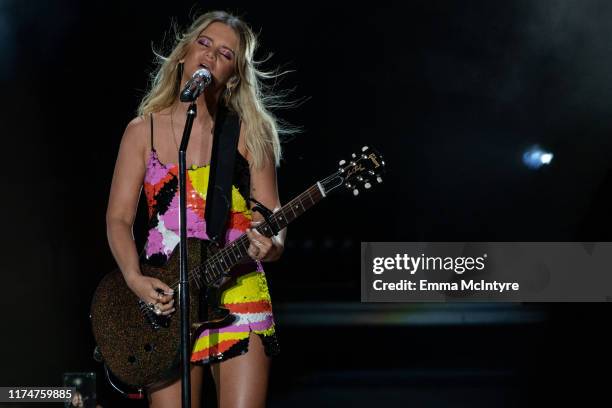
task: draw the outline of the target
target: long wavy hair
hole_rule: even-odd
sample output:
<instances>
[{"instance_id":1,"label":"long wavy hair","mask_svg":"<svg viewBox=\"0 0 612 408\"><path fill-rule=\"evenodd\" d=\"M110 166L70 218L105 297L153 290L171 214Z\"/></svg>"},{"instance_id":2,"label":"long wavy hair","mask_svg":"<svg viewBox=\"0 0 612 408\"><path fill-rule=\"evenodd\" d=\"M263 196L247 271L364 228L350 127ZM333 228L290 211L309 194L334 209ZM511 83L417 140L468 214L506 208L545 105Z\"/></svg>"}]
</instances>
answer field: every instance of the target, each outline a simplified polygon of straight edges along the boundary
<instances>
[{"instance_id":1,"label":"long wavy hair","mask_svg":"<svg viewBox=\"0 0 612 408\"><path fill-rule=\"evenodd\" d=\"M224 11L212 11L199 16L183 34L179 34L175 28L175 42L172 50L166 58L159 52L154 52L157 58L157 67L151 77L150 88L141 101L138 110L138 115L146 115L153 112L158 112L171 106L178 98L180 90L180 76L179 61L185 57L189 44L197 40L200 33L214 22L221 22L232 28L239 37L239 44L236 53L236 71L237 81L229 80L227 90L222 94L222 99L226 106L238 113L246 132L246 146L253 159L253 166L260 169L266 161L271 161L278 167L282 152L278 133L296 133L296 129L284 125L271 113L270 109L288 106L283 101L284 94L273 92L273 87L267 85L262 81L276 78L287 72L258 70L259 65L266 61L254 61L254 55L258 46L258 39L249 26L241 19Z\"/></svg>"}]
</instances>

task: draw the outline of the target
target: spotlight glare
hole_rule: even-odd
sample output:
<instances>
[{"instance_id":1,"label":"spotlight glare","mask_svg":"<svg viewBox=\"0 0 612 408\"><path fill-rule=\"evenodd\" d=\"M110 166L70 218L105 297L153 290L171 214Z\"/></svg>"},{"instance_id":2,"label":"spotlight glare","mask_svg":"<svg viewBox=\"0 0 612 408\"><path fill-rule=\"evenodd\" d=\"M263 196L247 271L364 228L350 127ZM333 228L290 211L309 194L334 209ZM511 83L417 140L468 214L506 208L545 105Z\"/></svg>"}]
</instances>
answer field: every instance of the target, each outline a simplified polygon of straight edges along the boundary
<instances>
[{"instance_id":1,"label":"spotlight glare","mask_svg":"<svg viewBox=\"0 0 612 408\"><path fill-rule=\"evenodd\" d=\"M544 165L549 165L554 157L553 153L545 151L537 145L535 145L525 151L523 155L523 161L526 166L531 169L538 169Z\"/></svg>"},{"instance_id":2,"label":"spotlight glare","mask_svg":"<svg viewBox=\"0 0 612 408\"><path fill-rule=\"evenodd\" d=\"M552 153L545 153L541 155L540 159L542 164L548 164L552 161L553 155Z\"/></svg>"}]
</instances>

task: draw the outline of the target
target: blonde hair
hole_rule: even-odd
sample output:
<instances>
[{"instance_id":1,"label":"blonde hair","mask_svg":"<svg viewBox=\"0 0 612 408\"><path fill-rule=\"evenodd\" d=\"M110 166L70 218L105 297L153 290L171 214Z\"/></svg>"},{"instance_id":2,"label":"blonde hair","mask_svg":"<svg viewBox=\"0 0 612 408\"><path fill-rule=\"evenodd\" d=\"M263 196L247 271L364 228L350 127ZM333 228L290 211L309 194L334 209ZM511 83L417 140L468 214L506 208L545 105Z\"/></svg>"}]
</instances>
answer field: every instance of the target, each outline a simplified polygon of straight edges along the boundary
<instances>
[{"instance_id":1,"label":"blonde hair","mask_svg":"<svg viewBox=\"0 0 612 408\"><path fill-rule=\"evenodd\" d=\"M239 81L228 81L228 88L223 94L222 99L228 108L237 112L245 128L246 146L253 159L254 168L261 168L265 161L271 161L278 167L282 154L279 137L279 133L293 133L298 131L281 124L269 109L277 107L284 107L281 94L274 95L271 88L264 84L263 80L276 78L284 73L262 71L257 68L263 61L254 61L254 55L258 45L258 39L249 26L239 18L223 11L212 11L202 15L194 21L185 33L176 35L174 48L166 58L156 51L158 66L152 76L150 88L143 98L138 108L138 115L144 115L160 111L171 106L177 100L180 90L179 61L185 57L189 44L195 42L201 32L214 22L224 23L235 31L239 38L239 44L236 53L236 75Z\"/></svg>"}]
</instances>

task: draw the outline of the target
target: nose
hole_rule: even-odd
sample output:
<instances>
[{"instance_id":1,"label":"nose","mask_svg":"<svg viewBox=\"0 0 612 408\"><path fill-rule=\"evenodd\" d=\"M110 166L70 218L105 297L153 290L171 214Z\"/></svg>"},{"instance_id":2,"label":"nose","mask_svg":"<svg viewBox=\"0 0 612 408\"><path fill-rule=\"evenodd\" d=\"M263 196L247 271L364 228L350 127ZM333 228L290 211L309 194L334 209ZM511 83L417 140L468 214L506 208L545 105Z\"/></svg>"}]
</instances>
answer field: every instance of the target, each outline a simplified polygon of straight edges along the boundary
<instances>
[{"instance_id":1,"label":"nose","mask_svg":"<svg viewBox=\"0 0 612 408\"><path fill-rule=\"evenodd\" d=\"M214 61L216 56L214 50L210 49L205 52L205 54L206 58L211 61Z\"/></svg>"}]
</instances>

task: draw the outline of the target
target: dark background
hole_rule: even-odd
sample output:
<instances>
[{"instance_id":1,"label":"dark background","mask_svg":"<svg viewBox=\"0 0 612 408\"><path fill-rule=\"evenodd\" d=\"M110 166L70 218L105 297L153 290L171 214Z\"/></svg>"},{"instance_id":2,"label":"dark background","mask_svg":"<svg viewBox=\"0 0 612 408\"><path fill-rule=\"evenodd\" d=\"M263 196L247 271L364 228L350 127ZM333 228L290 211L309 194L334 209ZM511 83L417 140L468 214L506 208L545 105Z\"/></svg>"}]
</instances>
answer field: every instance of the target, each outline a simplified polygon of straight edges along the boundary
<instances>
[{"instance_id":1,"label":"dark background","mask_svg":"<svg viewBox=\"0 0 612 408\"><path fill-rule=\"evenodd\" d=\"M304 102L294 109L277 111L278 116L304 129L303 134L287 139L278 178L284 203L336 169L337 162L366 144L383 152L388 169L383 184L367 195L336 194L290 227L284 259L267 267L283 354L274 361L270 394L271 406L302 405L369 406L376 403L405 406L524 406L592 397L601 384L595 372L609 367L608 304L480 305L476 310L447 304L446 308L397 305L398 310L359 304L359 242L366 241L611 241L612 176L610 172L612 79L612 4L605 1L423 1L369 6L322 2L283 3L162 1L137 2L57 0L53 2L4 0L0 2L0 98L4 145L2 211L4 218L1 310L5 314L0 356L0 385L59 385L64 371L97 371L99 400L102 406L122 406L103 379L99 365L90 358L94 344L88 321L89 302L99 279L115 266L106 241L104 214L118 143L144 92L153 63L152 44L161 48L173 17L185 27L198 12L220 8L242 15L261 36L260 59L275 52L266 67L293 69L280 84ZM523 151L535 142L555 153L551 166L530 171L520 162ZM385 323L393 313L425 317L426 324ZM493 317L478 324L463 324L455 318L485 311ZM145 215L141 210L135 230L140 243L143 239ZM534 309L541 318L529 320Z\"/></svg>"}]
</instances>

